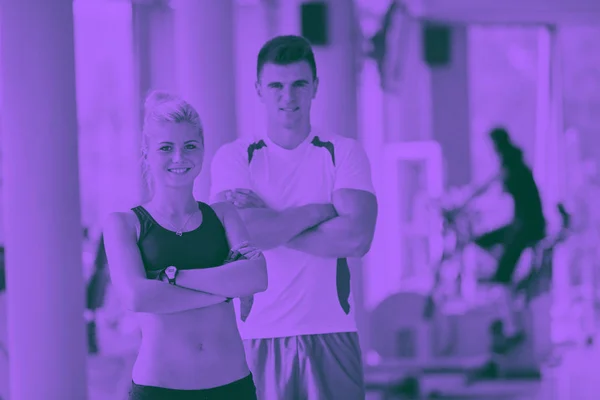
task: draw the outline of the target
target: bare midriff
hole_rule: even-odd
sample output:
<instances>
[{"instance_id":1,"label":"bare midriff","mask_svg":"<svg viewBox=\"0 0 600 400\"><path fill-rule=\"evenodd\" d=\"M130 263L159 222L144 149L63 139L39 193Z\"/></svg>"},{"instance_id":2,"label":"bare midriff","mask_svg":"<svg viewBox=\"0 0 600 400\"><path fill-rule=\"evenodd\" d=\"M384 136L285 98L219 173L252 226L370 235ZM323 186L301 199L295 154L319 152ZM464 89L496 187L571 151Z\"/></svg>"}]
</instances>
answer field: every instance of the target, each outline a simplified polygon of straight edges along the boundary
<instances>
[{"instance_id":1,"label":"bare midriff","mask_svg":"<svg viewBox=\"0 0 600 400\"><path fill-rule=\"evenodd\" d=\"M225 302L214 306L172 314L137 314L141 329L142 337L139 353L133 368L132 378L135 384L182 390L195 390L212 388L226 385L250 375L246 361L243 344L237 326L233 304Z\"/></svg>"}]
</instances>

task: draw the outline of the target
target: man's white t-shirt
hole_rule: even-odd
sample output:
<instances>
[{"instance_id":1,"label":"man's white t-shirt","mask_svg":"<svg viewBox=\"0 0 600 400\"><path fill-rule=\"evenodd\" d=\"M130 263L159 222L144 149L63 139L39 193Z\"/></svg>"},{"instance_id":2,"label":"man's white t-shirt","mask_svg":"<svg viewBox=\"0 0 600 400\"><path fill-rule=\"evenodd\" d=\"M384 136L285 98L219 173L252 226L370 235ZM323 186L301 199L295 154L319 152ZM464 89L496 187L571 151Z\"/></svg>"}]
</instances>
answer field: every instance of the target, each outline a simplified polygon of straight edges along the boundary
<instances>
[{"instance_id":1,"label":"man's white t-shirt","mask_svg":"<svg viewBox=\"0 0 600 400\"><path fill-rule=\"evenodd\" d=\"M317 203L332 203L332 193L339 189L356 189L374 193L370 165L366 154L358 141L338 135L326 134L315 130L294 150L286 150L271 142L266 135L240 139L224 145L216 153L211 164L211 200L225 190L240 188L251 189L271 208L278 211L288 208ZM356 331L353 296L350 292L349 270L346 259L323 258L281 246L264 252L267 264L269 286L266 292L255 294L252 308L245 322L237 319L242 339L269 338ZM239 316L239 302L235 304Z\"/></svg>"}]
</instances>

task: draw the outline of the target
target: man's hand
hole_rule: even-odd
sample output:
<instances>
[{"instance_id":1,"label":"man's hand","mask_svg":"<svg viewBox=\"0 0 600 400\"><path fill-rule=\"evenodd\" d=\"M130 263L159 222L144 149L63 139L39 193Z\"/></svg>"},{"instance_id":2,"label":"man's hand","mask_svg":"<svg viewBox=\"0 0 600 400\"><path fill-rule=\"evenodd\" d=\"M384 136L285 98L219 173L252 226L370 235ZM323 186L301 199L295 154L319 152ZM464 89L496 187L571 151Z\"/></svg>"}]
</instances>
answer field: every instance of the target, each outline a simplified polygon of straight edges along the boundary
<instances>
[{"instance_id":1,"label":"man's hand","mask_svg":"<svg viewBox=\"0 0 600 400\"><path fill-rule=\"evenodd\" d=\"M242 209L247 208L269 208L266 204L257 194L250 190L246 189L233 189L225 192L226 200L232 202L236 208Z\"/></svg>"},{"instance_id":2,"label":"man's hand","mask_svg":"<svg viewBox=\"0 0 600 400\"><path fill-rule=\"evenodd\" d=\"M257 248L249 245L248 242L243 242L231 249L231 254L225 262L226 263L232 262L245 259L250 260L257 258L261 255L261 251ZM245 322L251 310L254 300L254 296L248 296L240 298L240 317L243 322ZM229 302L233 299L229 298L228 297L227 302Z\"/></svg>"},{"instance_id":3,"label":"man's hand","mask_svg":"<svg viewBox=\"0 0 600 400\"><path fill-rule=\"evenodd\" d=\"M249 246L248 242L243 242L238 245L233 247L230 251L229 255L225 261L225 264L236 261L241 260L252 260L258 258L261 254L261 250L253 246Z\"/></svg>"},{"instance_id":4,"label":"man's hand","mask_svg":"<svg viewBox=\"0 0 600 400\"><path fill-rule=\"evenodd\" d=\"M247 243L244 243L243 245L236 249L236 251L240 253L245 259L252 260L258 258L261 254L261 250L255 247L251 246Z\"/></svg>"},{"instance_id":5,"label":"man's hand","mask_svg":"<svg viewBox=\"0 0 600 400\"><path fill-rule=\"evenodd\" d=\"M373 237L377 215L377 198L370 192L352 189L339 189L333 192L332 201L338 216L304 232L288 241L286 246L290 248L321 257L336 258L363 257L370 248Z\"/></svg>"}]
</instances>

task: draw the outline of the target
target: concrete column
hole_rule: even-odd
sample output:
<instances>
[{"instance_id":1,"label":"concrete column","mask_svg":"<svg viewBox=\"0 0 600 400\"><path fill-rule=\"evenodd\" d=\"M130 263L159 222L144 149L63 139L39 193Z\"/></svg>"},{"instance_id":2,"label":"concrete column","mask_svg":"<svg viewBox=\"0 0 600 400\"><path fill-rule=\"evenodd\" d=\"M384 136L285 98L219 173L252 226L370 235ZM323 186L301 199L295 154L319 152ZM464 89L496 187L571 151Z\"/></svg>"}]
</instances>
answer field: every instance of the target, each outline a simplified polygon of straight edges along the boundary
<instances>
[{"instance_id":1,"label":"concrete column","mask_svg":"<svg viewBox=\"0 0 600 400\"><path fill-rule=\"evenodd\" d=\"M235 24L233 0L173 0L175 26L174 26L176 70L178 92L197 109L204 126L206 151L203 170L195 184L195 195L198 200L207 201L210 187L210 165L214 154L221 145L237 138L236 87L236 59L234 51L234 34Z\"/></svg>"},{"instance_id":2,"label":"concrete column","mask_svg":"<svg viewBox=\"0 0 600 400\"><path fill-rule=\"evenodd\" d=\"M75 93L73 18L72 0L58 0L50 2L40 1L5 1L0 14L3 106L2 131L5 206L8 320L10 371L10 399L15 400L43 399L48 400L87 399L86 338L84 319L84 289L82 271L82 240L79 195L77 120Z\"/></svg>"},{"instance_id":3,"label":"concrete column","mask_svg":"<svg viewBox=\"0 0 600 400\"><path fill-rule=\"evenodd\" d=\"M84 134L82 146L94 146L92 154L97 160L91 181L86 181L82 193L88 191L88 201L93 198L92 230L100 228L108 213L119 210L124 211L139 203L144 196L140 164L140 108L141 96L138 91L136 64L137 58L134 43L137 39L132 13L132 4L125 2L98 3L74 1L78 95L81 100L79 108L80 127Z\"/></svg>"},{"instance_id":4,"label":"concrete column","mask_svg":"<svg viewBox=\"0 0 600 400\"><path fill-rule=\"evenodd\" d=\"M470 134L471 128L469 88L468 47L468 30L466 26L455 25L451 27L450 36L451 58L449 64L441 67L430 67L430 80L432 130L431 137L441 143L444 153L447 173L446 177L448 186L461 186L471 183L471 163Z\"/></svg>"},{"instance_id":5,"label":"concrete column","mask_svg":"<svg viewBox=\"0 0 600 400\"><path fill-rule=\"evenodd\" d=\"M387 72L383 91L384 107L385 141L389 142L430 140L433 135L433 111L432 96L436 89L433 85L432 71L426 63L423 56L423 22L403 13L399 9L392 20L387 41L386 56L388 60L384 68Z\"/></svg>"},{"instance_id":6,"label":"concrete column","mask_svg":"<svg viewBox=\"0 0 600 400\"><path fill-rule=\"evenodd\" d=\"M424 57L425 27L432 23L407 18L397 17L395 24L402 25L391 29L392 35L388 40L388 52L393 55L396 51L401 53L391 57L400 63L398 78L389 83L389 88L384 95L385 108L385 138L387 142L422 140L432 139L441 143L446 161L446 182L448 186L458 186L470 183L471 179L470 133L471 127L469 96L468 43L468 30L466 26L456 25L450 26L450 59L447 64L436 66L428 65Z\"/></svg>"},{"instance_id":7,"label":"concrete column","mask_svg":"<svg viewBox=\"0 0 600 400\"><path fill-rule=\"evenodd\" d=\"M558 224L560 219L556 210L556 203L565 200L567 178L566 173L567 169L565 153L566 144L563 114L563 75L562 38L556 28L549 29L543 28L539 30L538 55L538 76L537 125L535 135L535 151L534 172L544 200L544 206L547 218L553 225Z\"/></svg>"},{"instance_id":8,"label":"concrete column","mask_svg":"<svg viewBox=\"0 0 600 400\"><path fill-rule=\"evenodd\" d=\"M391 29L388 38L387 52L390 65L386 65L388 71L397 70L397 79L388 77L383 95L384 111L384 143L389 144L400 142L424 141L430 139L433 135L432 127L434 118L432 101L435 88L432 85L432 73L422 57L422 22L405 16L400 12L393 20L397 26ZM428 275L427 265L415 265L428 258L428 254L416 254L420 251L426 253L426 248L420 248L417 244L427 239L427 235L422 235L415 227L420 221L416 220L415 208L422 208L421 204L416 204L421 193L419 174L424 172L430 166L428 154L414 154L413 160L406 158L398 161L399 180L393 184L398 186L397 192L402 193L399 203L393 206L399 209L400 221L390 222L400 227L401 235L396 241L399 248L399 259L390 266L390 275L396 279L389 279L387 285L394 284L395 292L409 282L415 283Z\"/></svg>"},{"instance_id":9,"label":"concrete column","mask_svg":"<svg viewBox=\"0 0 600 400\"><path fill-rule=\"evenodd\" d=\"M366 257L366 261L370 266L365 277L367 288L365 295L368 310L375 307L388 296L400 290L407 261L406 252L406 240L399 236L399 231L407 225L405 216L410 208L409 203L413 194L407 192L406 167L411 157L407 152L396 158L391 154L386 157L391 145L400 142L426 140L429 134L429 78L428 70L422 61L420 49L420 22L407 17L398 8L392 15L385 39L385 64L379 68L378 61L371 59L366 60L362 74L360 105L361 129L365 136L365 146L372 161L374 180L379 199L380 209L372 250ZM393 158L393 169L385 162Z\"/></svg>"},{"instance_id":10,"label":"concrete column","mask_svg":"<svg viewBox=\"0 0 600 400\"><path fill-rule=\"evenodd\" d=\"M540 29L538 42L539 46L538 59L538 101L534 172L543 199L544 211L551 232L559 228L560 220L556 207L557 203L568 200L565 150L567 146L563 116L563 75L562 38L557 29L553 27ZM573 288L571 284L569 266L571 262L568 242L555 249L553 256L554 269L551 314L551 320L547 321L551 326L552 340L570 339L572 334L565 326L572 326L572 304Z\"/></svg>"},{"instance_id":11,"label":"concrete column","mask_svg":"<svg viewBox=\"0 0 600 400\"><path fill-rule=\"evenodd\" d=\"M464 25L440 25L450 29L449 43L450 47L450 59L448 64L440 66L427 66L430 86L428 101L430 105L429 112L430 123L428 136L439 142L442 148L444 159L443 169L442 173L446 188L459 187L468 185L472 182L471 127L468 34L468 27ZM475 301L476 291L476 253L474 249L468 248L463 252L462 265L463 271L462 282L460 290L465 299L470 302ZM422 27L424 29L428 26L439 26L425 22ZM421 44L425 41L424 31L421 31Z\"/></svg>"},{"instance_id":12,"label":"concrete column","mask_svg":"<svg viewBox=\"0 0 600 400\"><path fill-rule=\"evenodd\" d=\"M236 86L236 92L238 124L238 136L249 136L258 132L266 132L267 120L263 105L260 101L255 90L257 57L261 47L273 34L274 27L273 20L275 12L273 0L253 0L242 2L238 1L235 8L236 22L235 26Z\"/></svg>"},{"instance_id":13,"label":"concrete column","mask_svg":"<svg viewBox=\"0 0 600 400\"><path fill-rule=\"evenodd\" d=\"M262 11L264 15L265 26L264 27L268 37L269 38L276 36L278 33L280 23L279 22L279 5L281 2L281 0L258 0L262 7Z\"/></svg>"},{"instance_id":14,"label":"concrete column","mask_svg":"<svg viewBox=\"0 0 600 400\"><path fill-rule=\"evenodd\" d=\"M149 2L137 0L132 3L132 20L136 53L138 60L138 75L140 94L143 99L149 90L156 89L172 91L176 90L175 67L174 57L175 53L174 42L174 18L173 11L166 0Z\"/></svg>"},{"instance_id":15,"label":"concrete column","mask_svg":"<svg viewBox=\"0 0 600 400\"><path fill-rule=\"evenodd\" d=\"M328 7L328 31L330 44L325 46L313 46L320 80L319 91L313 104L312 119L314 125L322 129L333 131L341 135L358 138L357 119L358 102L357 97L359 43L357 39L359 32L353 1L344 0L325 0ZM278 5L279 25L277 29L277 34L301 34L301 4L309 2L301 0L280 0Z\"/></svg>"},{"instance_id":16,"label":"concrete column","mask_svg":"<svg viewBox=\"0 0 600 400\"><path fill-rule=\"evenodd\" d=\"M426 121L418 120L422 137L428 137L440 143L443 154L443 169L439 171L446 188L458 187L470 184L472 180L471 172L472 168L471 155L471 125L468 44L468 27L461 25L439 26L443 28L449 28L449 52L450 58L448 64L437 66L428 65L423 54L426 40L425 29L436 26L424 21L419 30L419 44L420 62L427 73L429 90L425 92L426 98L418 96L424 109ZM467 247L464 252L462 261L463 275L461 291L463 296L469 301L474 300L476 286L474 250ZM404 105L411 102L410 98L405 98Z\"/></svg>"},{"instance_id":17,"label":"concrete column","mask_svg":"<svg viewBox=\"0 0 600 400\"><path fill-rule=\"evenodd\" d=\"M313 46L319 79L319 91L313 104L312 113L312 122L318 128L356 139L361 139L359 131L358 104L357 87L359 83L358 75L359 57L359 27L355 13L354 2L346 0L325 0L328 7L328 31L330 43L325 46ZM356 306L355 312L363 352L365 356L368 342L367 334L364 292L363 265L360 259L350 259L349 263L352 276L352 289ZM278 35L287 34L301 35L301 4L307 2L302 0L281 0L278 4L279 25L276 31Z\"/></svg>"},{"instance_id":18,"label":"concrete column","mask_svg":"<svg viewBox=\"0 0 600 400\"><path fill-rule=\"evenodd\" d=\"M365 126L382 128L383 134L368 133L371 153L377 155L374 161L381 202L390 206L382 206L373 248L379 249L369 255L373 265L369 272L369 306L375 306L390 294L403 289L410 290L427 287L432 272L427 268L436 261L433 257L439 241L435 234L434 213L424 202L430 196L439 196L439 181L447 186L462 185L470 183L470 142L469 87L467 57L467 33L464 27L451 27L451 58L447 66L429 67L424 56L424 22L405 15L400 7L392 17L386 40L385 79L378 92L369 87L368 98L361 99L363 105L361 109L374 121ZM383 154L389 153L394 144L401 142L421 142L435 139L440 144L443 152L444 164L440 163L439 154L435 146L406 144L406 148L421 149L419 153L398 154L393 167L383 165ZM473 291L474 279L465 281L465 288ZM383 126L374 123L377 118L382 118ZM394 194L393 198L382 198ZM423 245L427 241L429 248Z\"/></svg>"},{"instance_id":19,"label":"concrete column","mask_svg":"<svg viewBox=\"0 0 600 400\"><path fill-rule=\"evenodd\" d=\"M129 89L133 105L134 117L132 124L132 129L127 139L127 158L131 161L129 169L134 171L135 175L129 177L129 181L133 183L137 193L129 196L126 202L129 208L148 198L149 193L147 185L142 176L140 163L141 131L143 127L144 110L143 106L145 98L150 90L159 90L176 91L174 35L174 14L167 1L133 1L131 11L132 43L132 52L133 56L131 68L132 84Z\"/></svg>"}]
</instances>

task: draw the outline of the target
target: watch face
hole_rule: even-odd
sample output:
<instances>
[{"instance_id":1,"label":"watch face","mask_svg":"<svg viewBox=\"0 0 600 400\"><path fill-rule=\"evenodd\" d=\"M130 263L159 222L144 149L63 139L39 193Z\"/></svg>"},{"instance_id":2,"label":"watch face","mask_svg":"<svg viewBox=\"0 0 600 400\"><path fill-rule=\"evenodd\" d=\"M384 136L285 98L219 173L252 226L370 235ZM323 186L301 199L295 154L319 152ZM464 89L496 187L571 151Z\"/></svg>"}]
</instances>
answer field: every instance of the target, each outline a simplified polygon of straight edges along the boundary
<instances>
[{"instance_id":1,"label":"watch face","mask_svg":"<svg viewBox=\"0 0 600 400\"><path fill-rule=\"evenodd\" d=\"M176 270L176 267L172 266L168 266L170 267L166 268L165 272L167 276L168 277L172 279L173 278L174 278Z\"/></svg>"}]
</instances>

